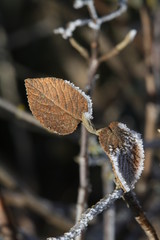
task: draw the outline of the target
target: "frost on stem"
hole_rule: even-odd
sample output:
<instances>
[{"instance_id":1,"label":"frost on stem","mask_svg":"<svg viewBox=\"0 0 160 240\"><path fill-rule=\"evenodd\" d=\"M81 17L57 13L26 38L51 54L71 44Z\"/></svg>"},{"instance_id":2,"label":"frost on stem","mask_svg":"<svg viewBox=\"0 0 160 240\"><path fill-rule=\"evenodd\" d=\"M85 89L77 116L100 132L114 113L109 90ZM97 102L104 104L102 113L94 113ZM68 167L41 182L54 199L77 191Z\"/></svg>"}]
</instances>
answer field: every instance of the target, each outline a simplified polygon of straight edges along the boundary
<instances>
[{"instance_id":1,"label":"frost on stem","mask_svg":"<svg viewBox=\"0 0 160 240\"><path fill-rule=\"evenodd\" d=\"M81 234L83 230L87 227L89 222L95 217L102 212L110 207L117 199L121 198L123 194L123 190L121 189L117 189L111 194L106 196L98 202L91 208L90 208L85 212L82 215L79 221L71 228L69 232L66 233L62 236L57 238L51 237L46 240L69 240L73 239Z\"/></svg>"},{"instance_id":2,"label":"frost on stem","mask_svg":"<svg viewBox=\"0 0 160 240\"><path fill-rule=\"evenodd\" d=\"M134 188L135 184L139 178L141 174L143 169L144 157L143 143L140 135L134 131L129 129L125 124L116 122L112 122L107 128L103 128L98 131L100 143L102 147L108 156L111 161L116 180L117 185L120 185L123 189L123 190L127 192Z\"/></svg>"},{"instance_id":3,"label":"frost on stem","mask_svg":"<svg viewBox=\"0 0 160 240\"><path fill-rule=\"evenodd\" d=\"M79 27L81 27L87 25L91 28L96 30L100 29L101 25L106 22L109 21L110 21L118 17L124 13L127 9L127 1L125 0L119 0L119 7L116 11L104 16L100 17L97 16L97 13L94 5L94 1L92 0L75 0L74 5L74 6L76 9L80 8L84 6L87 6L89 10L91 18L89 19L78 19L74 21L72 21L68 23L66 28L61 27L57 29L54 30L54 33L57 34L61 34L64 39L66 39L70 37L72 37L73 32Z\"/></svg>"},{"instance_id":4,"label":"frost on stem","mask_svg":"<svg viewBox=\"0 0 160 240\"><path fill-rule=\"evenodd\" d=\"M75 0L73 5L75 9L78 9L90 4L91 3L93 3L93 0Z\"/></svg>"},{"instance_id":5,"label":"frost on stem","mask_svg":"<svg viewBox=\"0 0 160 240\"><path fill-rule=\"evenodd\" d=\"M67 28L66 29L62 27L55 29L54 32L56 34L61 34L64 39L66 39L70 37L72 37L72 33L76 30L77 27L82 27L80 26L86 25L86 20L82 20L78 19L77 20L70 22L67 24Z\"/></svg>"}]
</instances>

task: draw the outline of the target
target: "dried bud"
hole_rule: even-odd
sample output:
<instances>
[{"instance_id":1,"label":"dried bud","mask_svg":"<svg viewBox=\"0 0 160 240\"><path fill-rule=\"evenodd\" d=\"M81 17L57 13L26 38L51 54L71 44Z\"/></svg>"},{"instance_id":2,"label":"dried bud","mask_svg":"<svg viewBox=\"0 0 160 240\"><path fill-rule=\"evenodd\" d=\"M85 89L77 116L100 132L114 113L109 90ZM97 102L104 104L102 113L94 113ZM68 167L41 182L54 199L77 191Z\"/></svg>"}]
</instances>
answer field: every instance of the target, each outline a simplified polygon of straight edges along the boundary
<instances>
[{"instance_id":1,"label":"dried bud","mask_svg":"<svg viewBox=\"0 0 160 240\"><path fill-rule=\"evenodd\" d=\"M116 184L123 188L123 190L127 192L134 188L134 186L141 174L143 169L144 157L143 143L140 135L134 131L130 130L125 124L116 122L112 122L107 128L100 129L98 132L100 144L110 159L111 161L116 180Z\"/></svg>"}]
</instances>

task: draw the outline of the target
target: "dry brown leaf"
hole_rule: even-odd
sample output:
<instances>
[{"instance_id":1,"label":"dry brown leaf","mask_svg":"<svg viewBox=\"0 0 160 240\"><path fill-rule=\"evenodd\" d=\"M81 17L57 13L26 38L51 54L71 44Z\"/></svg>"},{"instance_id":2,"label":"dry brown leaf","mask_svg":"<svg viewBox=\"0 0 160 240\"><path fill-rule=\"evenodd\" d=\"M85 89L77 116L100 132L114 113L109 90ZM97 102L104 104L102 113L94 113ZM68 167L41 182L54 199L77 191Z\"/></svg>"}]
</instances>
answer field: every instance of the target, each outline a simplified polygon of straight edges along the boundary
<instances>
[{"instance_id":1,"label":"dry brown leaf","mask_svg":"<svg viewBox=\"0 0 160 240\"><path fill-rule=\"evenodd\" d=\"M99 140L102 147L107 154L109 158L111 161L114 172L115 173L116 181L124 190L125 191L129 191L132 189L139 178L141 174L143 169L144 155L143 144L140 135L134 131L130 130L125 124L116 122L112 122L108 127L98 130Z\"/></svg>"},{"instance_id":2,"label":"dry brown leaf","mask_svg":"<svg viewBox=\"0 0 160 240\"><path fill-rule=\"evenodd\" d=\"M67 81L61 79L53 78L47 77L49 78L40 78L26 79L25 84L27 92L29 105L32 113L43 126L52 132L57 133L63 135L71 133L75 130L80 121L82 121L82 115L85 114L87 119L92 118L92 106L90 98L84 93L76 87L71 83Z\"/></svg>"}]
</instances>

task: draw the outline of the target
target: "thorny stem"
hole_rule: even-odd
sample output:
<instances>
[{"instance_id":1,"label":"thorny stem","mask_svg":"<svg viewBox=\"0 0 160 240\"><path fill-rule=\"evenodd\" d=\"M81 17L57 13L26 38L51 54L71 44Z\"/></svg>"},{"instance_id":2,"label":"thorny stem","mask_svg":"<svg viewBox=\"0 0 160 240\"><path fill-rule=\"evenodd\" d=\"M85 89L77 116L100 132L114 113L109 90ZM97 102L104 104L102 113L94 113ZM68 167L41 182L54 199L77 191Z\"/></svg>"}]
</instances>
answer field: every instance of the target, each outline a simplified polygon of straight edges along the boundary
<instances>
[{"instance_id":1,"label":"thorny stem","mask_svg":"<svg viewBox=\"0 0 160 240\"><path fill-rule=\"evenodd\" d=\"M132 191L125 193L123 197L128 204L135 216L135 218L136 220L144 231L146 235L147 235L149 240L159 240L159 239L156 232L154 228L145 215L139 202L136 197L135 193Z\"/></svg>"},{"instance_id":2,"label":"thorny stem","mask_svg":"<svg viewBox=\"0 0 160 240\"><path fill-rule=\"evenodd\" d=\"M85 229L88 225L89 222L94 219L97 215L101 213L105 210L109 208L116 200L121 198L124 193L122 189L115 189L112 194L107 195L93 206L91 208L87 209L87 211L82 214L81 217L77 223L71 228L69 232L65 233L63 236L56 238L49 238L46 240L70 240L75 238L81 234Z\"/></svg>"}]
</instances>

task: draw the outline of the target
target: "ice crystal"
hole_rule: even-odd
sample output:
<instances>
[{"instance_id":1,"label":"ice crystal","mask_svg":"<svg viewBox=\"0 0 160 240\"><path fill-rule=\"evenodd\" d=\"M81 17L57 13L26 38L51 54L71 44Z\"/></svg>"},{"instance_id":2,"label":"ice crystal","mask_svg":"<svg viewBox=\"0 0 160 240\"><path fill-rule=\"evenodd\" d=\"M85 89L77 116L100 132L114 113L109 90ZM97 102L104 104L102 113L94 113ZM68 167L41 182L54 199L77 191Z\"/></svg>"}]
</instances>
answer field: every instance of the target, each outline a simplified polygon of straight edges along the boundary
<instances>
[{"instance_id":1,"label":"ice crystal","mask_svg":"<svg viewBox=\"0 0 160 240\"><path fill-rule=\"evenodd\" d=\"M87 100L88 104L88 112L85 112L84 114L86 118L86 119L91 120L89 119L93 119L92 113L93 111L92 105L92 101L89 95L86 95L84 91L83 91L78 87L74 85L74 84L67 80L64 81L75 89Z\"/></svg>"},{"instance_id":2,"label":"ice crystal","mask_svg":"<svg viewBox=\"0 0 160 240\"><path fill-rule=\"evenodd\" d=\"M112 194L109 194L109 196L106 196L98 202L91 208L90 208L85 212L82 215L79 221L71 228L69 232L65 233L63 236L55 238L53 238L51 237L46 240L69 240L73 239L81 234L83 230L87 227L90 221L99 214L110 207L116 200L122 197L123 191L122 189L117 189L119 190L115 190Z\"/></svg>"}]
</instances>

